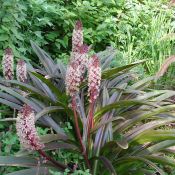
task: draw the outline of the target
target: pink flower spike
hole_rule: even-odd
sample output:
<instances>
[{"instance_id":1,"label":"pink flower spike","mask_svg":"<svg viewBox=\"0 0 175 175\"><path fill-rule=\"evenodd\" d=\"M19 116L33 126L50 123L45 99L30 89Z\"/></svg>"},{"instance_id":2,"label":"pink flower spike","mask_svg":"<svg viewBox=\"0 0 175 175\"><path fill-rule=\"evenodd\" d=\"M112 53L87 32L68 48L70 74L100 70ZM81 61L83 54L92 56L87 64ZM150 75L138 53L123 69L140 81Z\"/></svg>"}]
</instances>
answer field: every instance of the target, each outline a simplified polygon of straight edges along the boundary
<instances>
[{"instance_id":1,"label":"pink flower spike","mask_svg":"<svg viewBox=\"0 0 175 175\"><path fill-rule=\"evenodd\" d=\"M71 55L70 65L68 66L66 74L66 78L65 82L66 86L66 90L67 94L73 97L79 90L80 84L82 83L84 76L84 74L86 70L88 62L88 56L87 52L89 51L89 47L86 45L81 45L83 46L79 47L78 52L72 52Z\"/></svg>"},{"instance_id":2,"label":"pink flower spike","mask_svg":"<svg viewBox=\"0 0 175 175\"><path fill-rule=\"evenodd\" d=\"M100 62L97 56L95 55L94 55L90 58L88 68L88 94L90 103L94 103L97 98L99 95L100 89L101 77L101 73Z\"/></svg>"},{"instance_id":3,"label":"pink flower spike","mask_svg":"<svg viewBox=\"0 0 175 175\"><path fill-rule=\"evenodd\" d=\"M24 60L19 60L17 64L16 71L17 80L21 82L26 82L27 78L27 71L26 64Z\"/></svg>"},{"instance_id":4,"label":"pink flower spike","mask_svg":"<svg viewBox=\"0 0 175 175\"><path fill-rule=\"evenodd\" d=\"M18 134L21 145L25 148L29 150L39 150L43 148L44 148L44 144L41 143L35 127L35 115L33 109L29 106L25 104L22 108L18 113L16 124L17 136Z\"/></svg>"},{"instance_id":5,"label":"pink flower spike","mask_svg":"<svg viewBox=\"0 0 175 175\"><path fill-rule=\"evenodd\" d=\"M77 21L74 28L72 36L72 50L73 52L77 52L80 46L81 47L83 44L83 29L81 21Z\"/></svg>"},{"instance_id":6,"label":"pink flower spike","mask_svg":"<svg viewBox=\"0 0 175 175\"><path fill-rule=\"evenodd\" d=\"M67 94L71 96L72 97L79 91L79 87L81 82L81 75L80 66L78 65L74 62L72 62L67 69L65 82L66 86L66 90Z\"/></svg>"},{"instance_id":7,"label":"pink flower spike","mask_svg":"<svg viewBox=\"0 0 175 175\"><path fill-rule=\"evenodd\" d=\"M12 80L14 77L14 72L13 68L14 66L13 57L13 53L11 48L7 48L6 50L5 48L5 51L2 61L3 74L5 79L8 80Z\"/></svg>"}]
</instances>

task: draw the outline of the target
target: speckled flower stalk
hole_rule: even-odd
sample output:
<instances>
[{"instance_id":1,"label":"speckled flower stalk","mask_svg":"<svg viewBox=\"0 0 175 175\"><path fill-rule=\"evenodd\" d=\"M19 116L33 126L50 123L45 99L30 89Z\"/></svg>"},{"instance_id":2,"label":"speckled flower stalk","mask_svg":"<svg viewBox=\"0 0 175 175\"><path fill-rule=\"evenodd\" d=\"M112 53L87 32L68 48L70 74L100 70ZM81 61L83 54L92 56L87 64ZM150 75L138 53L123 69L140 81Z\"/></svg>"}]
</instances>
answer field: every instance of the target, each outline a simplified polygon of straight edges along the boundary
<instances>
[{"instance_id":1,"label":"speckled flower stalk","mask_svg":"<svg viewBox=\"0 0 175 175\"><path fill-rule=\"evenodd\" d=\"M79 92L79 88L82 81L83 81L83 77L87 66L88 58L87 53L89 49L89 47L85 45L83 45L83 38L82 23L79 21L77 21L77 22L74 29L72 37L72 51L70 63L67 69L65 82L66 86L66 90L67 94L71 96L72 100L72 108L74 113L74 117L76 133L78 139L80 144L82 153L88 168L90 169L90 165L87 154L86 149L82 141L82 139L80 129L78 123L77 109L75 99L76 94Z\"/></svg>"},{"instance_id":2,"label":"speckled flower stalk","mask_svg":"<svg viewBox=\"0 0 175 175\"><path fill-rule=\"evenodd\" d=\"M27 70L25 61L21 59L21 60L18 61L16 68L16 72L17 80L21 82L25 83L27 79Z\"/></svg>"},{"instance_id":3,"label":"speckled flower stalk","mask_svg":"<svg viewBox=\"0 0 175 175\"><path fill-rule=\"evenodd\" d=\"M66 90L67 94L71 96L72 98L78 91L79 93L79 87L82 81L83 81L83 77L87 66L88 61L88 57L87 53L89 49L90 48L86 45L82 45L79 49L78 52L72 52L71 57L70 64L67 69L66 76L66 81L65 79L66 86Z\"/></svg>"},{"instance_id":4,"label":"speckled flower stalk","mask_svg":"<svg viewBox=\"0 0 175 175\"><path fill-rule=\"evenodd\" d=\"M19 137L20 142L23 147L29 150L39 150L44 148L44 144L41 143L35 127L35 115L33 109L29 106L25 104L22 108L18 113L16 124L17 134Z\"/></svg>"},{"instance_id":5,"label":"speckled flower stalk","mask_svg":"<svg viewBox=\"0 0 175 175\"><path fill-rule=\"evenodd\" d=\"M94 55L90 58L88 68L88 93L90 105L90 107L88 119L88 140L90 140L90 132L91 128L93 128L94 123L93 119L94 109L95 102L97 98L99 95L100 90L101 74L100 62L97 56L95 55Z\"/></svg>"},{"instance_id":6,"label":"speckled flower stalk","mask_svg":"<svg viewBox=\"0 0 175 175\"><path fill-rule=\"evenodd\" d=\"M88 54L87 54L89 50L89 47L86 45L82 45L79 49L79 50L78 52L74 52L74 61L80 66L80 70L82 75L82 80L84 75L84 74L88 65Z\"/></svg>"},{"instance_id":7,"label":"speckled flower stalk","mask_svg":"<svg viewBox=\"0 0 175 175\"><path fill-rule=\"evenodd\" d=\"M14 66L13 57L13 53L11 48L7 48L6 50L5 48L5 51L2 61L3 74L5 79L8 80L12 80L14 77L14 72L13 68Z\"/></svg>"},{"instance_id":8,"label":"speckled flower stalk","mask_svg":"<svg viewBox=\"0 0 175 175\"><path fill-rule=\"evenodd\" d=\"M81 47L83 44L83 29L81 21L77 21L74 28L72 36L72 52L78 52L80 46Z\"/></svg>"},{"instance_id":9,"label":"speckled flower stalk","mask_svg":"<svg viewBox=\"0 0 175 175\"><path fill-rule=\"evenodd\" d=\"M100 90L101 74L101 69L99 60L97 56L95 55L94 55L90 58L88 68L88 91L89 99L90 103L94 103L97 98L99 95Z\"/></svg>"},{"instance_id":10,"label":"speckled flower stalk","mask_svg":"<svg viewBox=\"0 0 175 175\"><path fill-rule=\"evenodd\" d=\"M35 127L35 115L33 109L29 106L25 104L22 108L21 111L19 111L16 122L17 136L18 134L19 138L21 144L25 149L38 151L40 155L46 159L47 160L51 162L56 166L63 170L68 169L71 171L69 172L73 172L71 168L66 165L63 164L54 160L53 158L49 156L42 150L45 146L41 143Z\"/></svg>"},{"instance_id":11,"label":"speckled flower stalk","mask_svg":"<svg viewBox=\"0 0 175 175\"><path fill-rule=\"evenodd\" d=\"M76 62L71 62L68 68L67 69L65 82L66 86L66 93L72 97L79 91L79 88L81 80L81 75L80 66L75 63Z\"/></svg>"}]
</instances>

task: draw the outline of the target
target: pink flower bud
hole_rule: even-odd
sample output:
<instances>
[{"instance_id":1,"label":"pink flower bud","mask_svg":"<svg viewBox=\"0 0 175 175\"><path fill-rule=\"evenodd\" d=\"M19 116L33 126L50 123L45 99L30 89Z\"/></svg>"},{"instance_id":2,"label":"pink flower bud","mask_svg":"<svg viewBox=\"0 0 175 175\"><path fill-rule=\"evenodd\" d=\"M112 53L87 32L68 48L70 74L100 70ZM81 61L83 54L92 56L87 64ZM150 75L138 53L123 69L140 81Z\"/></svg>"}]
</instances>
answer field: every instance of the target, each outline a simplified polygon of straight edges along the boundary
<instances>
[{"instance_id":1,"label":"pink flower bud","mask_svg":"<svg viewBox=\"0 0 175 175\"><path fill-rule=\"evenodd\" d=\"M19 60L17 64L16 71L17 80L21 82L26 82L27 78L27 71L26 64L24 60Z\"/></svg>"},{"instance_id":2,"label":"pink flower bud","mask_svg":"<svg viewBox=\"0 0 175 175\"><path fill-rule=\"evenodd\" d=\"M18 113L16 124L17 134L19 137L20 142L23 147L30 150L39 150L43 148L44 148L44 144L41 143L35 127L35 116L34 112L31 107L25 104L22 108Z\"/></svg>"},{"instance_id":3,"label":"pink flower bud","mask_svg":"<svg viewBox=\"0 0 175 175\"><path fill-rule=\"evenodd\" d=\"M81 21L77 21L75 25L75 27L73 31L72 38L72 52L76 52L79 50L79 46L80 48L83 44L83 31L82 27L83 29Z\"/></svg>"},{"instance_id":4,"label":"pink flower bud","mask_svg":"<svg viewBox=\"0 0 175 175\"><path fill-rule=\"evenodd\" d=\"M14 77L14 72L13 68L14 66L13 59L13 55L12 50L11 48L7 48L6 50L5 48L5 51L2 61L3 74L5 79L8 80L12 80Z\"/></svg>"},{"instance_id":5,"label":"pink flower bud","mask_svg":"<svg viewBox=\"0 0 175 175\"><path fill-rule=\"evenodd\" d=\"M100 63L98 57L95 55L94 55L90 58L88 68L88 94L90 103L92 103L96 100L99 95L100 90L101 76L101 72Z\"/></svg>"}]
</instances>

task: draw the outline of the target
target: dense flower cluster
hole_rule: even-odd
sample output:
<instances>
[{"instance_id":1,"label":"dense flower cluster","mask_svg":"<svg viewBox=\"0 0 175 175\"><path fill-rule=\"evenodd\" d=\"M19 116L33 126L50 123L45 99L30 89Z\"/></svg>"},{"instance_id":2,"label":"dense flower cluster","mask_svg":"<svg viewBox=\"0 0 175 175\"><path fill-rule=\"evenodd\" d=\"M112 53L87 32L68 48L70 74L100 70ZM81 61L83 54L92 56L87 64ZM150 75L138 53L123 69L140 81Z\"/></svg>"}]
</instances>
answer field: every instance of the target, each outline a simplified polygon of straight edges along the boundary
<instances>
[{"instance_id":1,"label":"dense flower cluster","mask_svg":"<svg viewBox=\"0 0 175 175\"><path fill-rule=\"evenodd\" d=\"M101 78L101 72L100 63L98 59L95 55L91 57L89 61L88 60L88 54L89 48L87 45L83 45L83 41L82 24L79 20L75 26L73 33L72 40L72 51L71 56L70 63L67 69L65 84L66 82L66 90L67 94L73 97L79 90L80 84L83 80L86 69L88 66L88 76L89 74L88 83L89 88L88 92L90 100L88 101L93 102L94 102L98 96L99 94L99 90Z\"/></svg>"},{"instance_id":2,"label":"dense flower cluster","mask_svg":"<svg viewBox=\"0 0 175 175\"><path fill-rule=\"evenodd\" d=\"M10 80L12 80L14 78L14 74L13 65L14 67L13 56L12 50L11 48L7 48L6 50L5 48L5 51L2 61L3 74L5 78L5 79Z\"/></svg>"},{"instance_id":3,"label":"dense flower cluster","mask_svg":"<svg viewBox=\"0 0 175 175\"><path fill-rule=\"evenodd\" d=\"M66 86L66 90L67 94L73 97L79 90L79 87L81 83L83 80L84 73L85 73L88 62L88 56L87 54L89 50L89 48L87 45L83 45L83 36L82 25L81 21L77 21L75 27L73 31L72 42L72 51L70 61L70 63L67 69L65 82Z\"/></svg>"},{"instance_id":4,"label":"dense flower cluster","mask_svg":"<svg viewBox=\"0 0 175 175\"><path fill-rule=\"evenodd\" d=\"M73 96L79 91L79 88L81 80L81 74L79 66L73 62L72 62L67 69L65 82L66 84L66 91L68 95Z\"/></svg>"},{"instance_id":5,"label":"dense flower cluster","mask_svg":"<svg viewBox=\"0 0 175 175\"><path fill-rule=\"evenodd\" d=\"M26 64L24 60L19 60L17 64L16 71L17 80L21 82L26 82L27 78L27 71Z\"/></svg>"},{"instance_id":6,"label":"dense flower cluster","mask_svg":"<svg viewBox=\"0 0 175 175\"><path fill-rule=\"evenodd\" d=\"M78 52L80 46L81 47L83 44L83 32L82 25L81 21L77 21L75 25L75 27L73 31L72 38L72 52Z\"/></svg>"},{"instance_id":7,"label":"dense flower cluster","mask_svg":"<svg viewBox=\"0 0 175 175\"><path fill-rule=\"evenodd\" d=\"M19 112L17 118L16 124L17 134L19 137L20 142L23 147L30 150L39 150L43 148L44 148L44 144L40 143L40 140L35 127L35 116L34 112L31 107L25 104Z\"/></svg>"},{"instance_id":8,"label":"dense flower cluster","mask_svg":"<svg viewBox=\"0 0 175 175\"><path fill-rule=\"evenodd\" d=\"M83 77L88 63L88 57L87 53L88 51L88 47L83 45L83 46L80 47L79 52L73 52L72 51L70 64L67 69L65 82L66 84L66 91L70 96L74 96L79 90L79 87L82 81L83 81Z\"/></svg>"},{"instance_id":9,"label":"dense flower cluster","mask_svg":"<svg viewBox=\"0 0 175 175\"><path fill-rule=\"evenodd\" d=\"M83 80L83 76L85 72L88 65L88 54L87 54L89 50L89 47L86 45L81 45L83 46L79 47L79 51L77 52L72 52L72 57L71 62L72 62L79 66L79 67L81 74L81 80Z\"/></svg>"},{"instance_id":10,"label":"dense flower cluster","mask_svg":"<svg viewBox=\"0 0 175 175\"><path fill-rule=\"evenodd\" d=\"M101 72L100 63L98 57L95 55L94 55L90 58L88 68L88 91L89 101L92 103L96 100L99 95L100 88L101 76Z\"/></svg>"}]
</instances>

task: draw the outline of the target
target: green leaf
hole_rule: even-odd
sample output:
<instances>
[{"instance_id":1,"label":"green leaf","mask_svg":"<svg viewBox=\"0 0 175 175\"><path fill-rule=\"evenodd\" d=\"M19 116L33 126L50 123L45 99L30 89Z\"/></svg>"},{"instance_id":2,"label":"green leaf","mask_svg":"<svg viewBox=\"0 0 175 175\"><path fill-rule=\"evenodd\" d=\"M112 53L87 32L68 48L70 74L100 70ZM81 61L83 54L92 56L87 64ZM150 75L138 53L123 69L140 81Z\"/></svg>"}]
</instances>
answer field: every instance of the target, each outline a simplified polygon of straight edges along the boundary
<instances>
[{"instance_id":1,"label":"green leaf","mask_svg":"<svg viewBox=\"0 0 175 175\"><path fill-rule=\"evenodd\" d=\"M12 95L23 102L31 106L31 108L32 106L34 110L35 108L36 107L34 103L21 95L16 92L10 88L0 85L0 89L7 92L8 93ZM10 103L9 102L9 107L10 105L11 104L12 106L12 103ZM16 104L15 105L16 107Z\"/></svg>"},{"instance_id":2,"label":"green leaf","mask_svg":"<svg viewBox=\"0 0 175 175\"><path fill-rule=\"evenodd\" d=\"M92 134L94 132L103 126L104 126L110 123L118 121L124 121L125 119L125 118L118 116L116 117L114 117L103 122L101 122L95 126L94 127L91 132Z\"/></svg>"},{"instance_id":3,"label":"green leaf","mask_svg":"<svg viewBox=\"0 0 175 175\"><path fill-rule=\"evenodd\" d=\"M58 33L56 32L48 32L50 33L46 34L47 39L51 41L53 41L58 37Z\"/></svg>"},{"instance_id":4,"label":"green leaf","mask_svg":"<svg viewBox=\"0 0 175 175\"><path fill-rule=\"evenodd\" d=\"M67 96L63 93L61 91L60 92L58 88L54 86L52 82L48 79L45 78L41 75L35 72L31 72L31 73L43 82L52 90L52 92L56 94L59 101L61 98L61 101L65 102L67 100Z\"/></svg>"},{"instance_id":5,"label":"green leaf","mask_svg":"<svg viewBox=\"0 0 175 175\"><path fill-rule=\"evenodd\" d=\"M156 156L152 155L154 156L151 155L144 155L143 157L150 160L163 165L168 165L174 167L175 167L175 161L173 158L166 156L168 157Z\"/></svg>"},{"instance_id":6,"label":"green leaf","mask_svg":"<svg viewBox=\"0 0 175 175\"><path fill-rule=\"evenodd\" d=\"M107 105L104 107L103 107L95 113L95 118L99 118L97 117L101 116L107 112L111 111L112 110L117 108L121 108L130 106L139 105L146 105L153 106L153 104L147 102L143 102L138 100L121 100L123 101L118 101L118 102Z\"/></svg>"},{"instance_id":7,"label":"green leaf","mask_svg":"<svg viewBox=\"0 0 175 175\"><path fill-rule=\"evenodd\" d=\"M31 40L31 45L34 51L40 60L48 74L51 75L53 74L53 76L56 70L55 64L53 60L51 58L46 52L33 42Z\"/></svg>"},{"instance_id":8,"label":"green leaf","mask_svg":"<svg viewBox=\"0 0 175 175\"><path fill-rule=\"evenodd\" d=\"M140 161L145 163L149 165L150 165L150 167L154 168L156 171L160 173L160 175L164 175L166 174L162 171L164 170L162 170L155 164L149 160L145 158L137 156L127 156L129 157L119 159L116 161L116 165L121 164L127 164L128 162L139 161L140 163Z\"/></svg>"},{"instance_id":9,"label":"green leaf","mask_svg":"<svg viewBox=\"0 0 175 175\"><path fill-rule=\"evenodd\" d=\"M66 140L69 138L67 136L60 134L45 134L47 135L40 136L40 139L42 143L47 143L58 140Z\"/></svg>"},{"instance_id":10,"label":"green leaf","mask_svg":"<svg viewBox=\"0 0 175 175\"><path fill-rule=\"evenodd\" d=\"M43 110L36 114L35 119L36 120L37 120L41 117L49 113L55 112L58 111L65 111L65 109L61 107L57 106L50 106L52 107L47 107L43 109Z\"/></svg>"},{"instance_id":11,"label":"green leaf","mask_svg":"<svg viewBox=\"0 0 175 175\"><path fill-rule=\"evenodd\" d=\"M3 104L4 104L14 109L20 110L21 109L21 105L19 105L17 104L4 99L0 98L0 103Z\"/></svg>"},{"instance_id":12,"label":"green leaf","mask_svg":"<svg viewBox=\"0 0 175 175\"><path fill-rule=\"evenodd\" d=\"M148 77L141 80L130 86L128 89L134 89L134 90L138 89L142 89L148 86L149 86L150 82L155 79L155 76L150 76L152 77Z\"/></svg>"},{"instance_id":13,"label":"green leaf","mask_svg":"<svg viewBox=\"0 0 175 175\"><path fill-rule=\"evenodd\" d=\"M175 144L175 140L167 140L160 142L149 147L144 149L145 150L140 151L139 154L142 155L146 155L149 154L147 155L158 152L162 150L171 146L174 146Z\"/></svg>"},{"instance_id":14,"label":"green leaf","mask_svg":"<svg viewBox=\"0 0 175 175\"><path fill-rule=\"evenodd\" d=\"M117 132L126 130L127 129L131 126L132 126L136 123L143 120L157 115L165 112L174 110L175 106L175 105L168 105L166 106L160 107L152 110L150 111L144 111L146 112L142 111L141 113L134 112L136 113L133 114L137 116L133 118L125 121L119 125L114 128L113 130L114 132L118 131ZM170 122L172 121L169 120L168 122L167 120L165 121L164 119L163 123ZM127 112L126 115L122 116L125 118L127 118L128 114ZM172 118L171 118L172 120L174 119Z\"/></svg>"},{"instance_id":15,"label":"green leaf","mask_svg":"<svg viewBox=\"0 0 175 175\"><path fill-rule=\"evenodd\" d=\"M122 137L122 138L117 140L116 142L119 147L123 149L128 149L129 146L127 141L126 138Z\"/></svg>"},{"instance_id":16,"label":"green leaf","mask_svg":"<svg viewBox=\"0 0 175 175\"><path fill-rule=\"evenodd\" d=\"M118 147L124 149L128 149L128 145L129 146L126 139L124 137L120 137L120 139L116 139L112 141L107 142L102 148L101 150L102 152L103 153L112 151L112 148L117 148Z\"/></svg>"},{"instance_id":17,"label":"green leaf","mask_svg":"<svg viewBox=\"0 0 175 175\"><path fill-rule=\"evenodd\" d=\"M54 102L52 100L41 91L34 87L28 84L20 82L16 80L4 80L2 81L10 83L15 84L21 87L21 88L34 94L37 95L44 100L44 99L49 101L52 102Z\"/></svg>"},{"instance_id":18,"label":"green leaf","mask_svg":"<svg viewBox=\"0 0 175 175\"><path fill-rule=\"evenodd\" d=\"M127 65L120 67L110 69L102 72L102 78L104 79L108 79L114 76L118 73L122 71L127 71L131 69L136 66L145 62L145 60L141 60L143 61L138 61L138 62Z\"/></svg>"},{"instance_id":19,"label":"green leaf","mask_svg":"<svg viewBox=\"0 0 175 175\"><path fill-rule=\"evenodd\" d=\"M0 166L10 166L25 167L36 167L38 164L38 160L33 158L26 157L22 157L8 156L0 156ZM44 164L41 163L40 167L41 166L52 166L48 164L46 164L48 163Z\"/></svg>"},{"instance_id":20,"label":"green leaf","mask_svg":"<svg viewBox=\"0 0 175 175\"><path fill-rule=\"evenodd\" d=\"M5 174L8 175L45 175L43 174L48 175L51 173L48 174L46 168L44 167L38 167L36 168L27 169L23 170L17 171L11 173Z\"/></svg>"},{"instance_id":21,"label":"green leaf","mask_svg":"<svg viewBox=\"0 0 175 175\"><path fill-rule=\"evenodd\" d=\"M164 130L166 129L162 130L158 129L159 130L151 130L149 129L148 131L143 133L143 134L136 136L138 137L133 138L133 141L136 141L138 143L143 144L147 142L154 142L166 140L174 140L175 138L175 131L174 129L168 130Z\"/></svg>"},{"instance_id":22,"label":"green leaf","mask_svg":"<svg viewBox=\"0 0 175 175\"><path fill-rule=\"evenodd\" d=\"M157 120L149 122L145 123L147 124L142 124L142 125L135 128L131 130L130 131L130 132L125 135L125 136L129 142L134 140L132 139L135 137L137 137L144 132L157 127L170 123L175 121L175 118L166 118L168 119L161 120Z\"/></svg>"},{"instance_id":23,"label":"green leaf","mask_svg":"<svg viewBox=\"0 0 175 175\"><path fill-rule=\"evenodd\" d=\"M175 95L175 91L170 90L166 90L162 92L165 92L161 95L155 98L154 101L159 102L160 102L166 99L170 99L169 98L174 96Z\"/></svg>"},{"instance_id":24,"label":"green leaf","mask_svg":"<svg viewBox=\"0 0 175 175\"><path fill-rule=\"evenodd\" d=\"M0 37L0 41L8 41L9 37L9 36L5 34L1 34Z\"/></svg>"},{"instance_id":25,"label":"green leaf","mask_svg":"<svg viewBox=\"0 0 175 175\"><path fill-rule=\"evenodd\" d=\"M16 121L16 118L6 118L4 119L0 119L0 122L5 122L12 121Z\"/></svg>"},{"instance_id":26,"label":"green leaf","mask_svg":"<svg viewBox=\"0 0 175 175\"><path fill-rule=\"evenodd\" d=\"M110 160L109 160L104 156L99 156L99 161L100 159L106 168L107 169L109 170L111 175L117 175L117 174Z\"/></svg>"}]
</instances>

